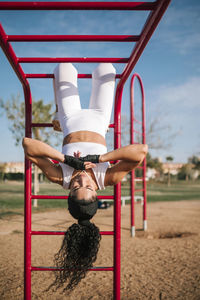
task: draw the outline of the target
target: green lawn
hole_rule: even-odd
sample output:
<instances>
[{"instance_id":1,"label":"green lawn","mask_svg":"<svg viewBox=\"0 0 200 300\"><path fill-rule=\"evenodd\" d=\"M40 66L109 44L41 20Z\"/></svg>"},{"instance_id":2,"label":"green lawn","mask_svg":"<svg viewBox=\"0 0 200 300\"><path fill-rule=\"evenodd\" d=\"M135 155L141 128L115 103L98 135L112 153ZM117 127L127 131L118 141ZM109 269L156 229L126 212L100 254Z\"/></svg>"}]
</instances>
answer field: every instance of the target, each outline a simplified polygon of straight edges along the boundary
<instances>
[{"instance_id":1,"label":"green lawn","mask_svg":"<svg viewBox=\"0 0 200 300\"><path fill-rule=\"evenodd\" d=\"M191 182L179 181L175 181L169 188L165 183L147 182L147 202L164 201L194 200L192 199L200 200L200 181ZM0 183L0 218L10 215L17 214L23 214L24 197L23 193L24 189L23 182L15 182L10 181ZM38 200L38 208L33 208L33 212L38 211L43 211L48 209L66 207L66 200ZM68 194L62 188L54 184L48 183L41 183L40 186L40 194L55 195L63 195ZM122 196L126 196L130 194L130 187L128 183L122 183ZM113 195L113 187L109 187L105 190L99 192L99 195ZM141 189L141 184L137 182L137 189ZM137 194L139 195L142 193L138 192Z\"/></svg>"}]
</instances>

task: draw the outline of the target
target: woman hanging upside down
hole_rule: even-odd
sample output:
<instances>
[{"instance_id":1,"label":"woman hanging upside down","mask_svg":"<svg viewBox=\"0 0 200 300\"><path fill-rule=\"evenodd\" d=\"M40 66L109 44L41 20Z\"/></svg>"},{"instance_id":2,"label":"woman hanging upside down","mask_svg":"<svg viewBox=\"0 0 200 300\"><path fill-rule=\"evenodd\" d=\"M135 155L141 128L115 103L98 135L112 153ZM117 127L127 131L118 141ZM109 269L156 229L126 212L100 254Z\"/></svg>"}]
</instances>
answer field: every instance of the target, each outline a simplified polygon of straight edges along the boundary
<instances>
[{"instance_id":1,"label":"woman hanging upside down","mask_svg":"<svg viewBox=\"0 0 200 300\"><path fill-rule=\"evenodd\" d=\"M55 265L63 270L55 272L56 276L54 283L51 285L57 288L62 287L66 290L72 290L85 276L88 269L92 267L97 255L100 239L99 228L89 221L95 214L98 207L97 190L105 189L106 186L114 185L121 181L123 177L140 164L147 153L148 146L141 144L133 145L129 145L107 153L105 137L109 124L112 110L114 96L115 78L116 73L114 67L109 63L102 63L93 71L92 78L92 91L89 105L89 109L81 109L77 83L77 71L73 65L69 63L62 63L57 66L54 71L54 84L55 98L57 110L53 124L55 130L60 130L59 125L63 133L63 138L62 153L54 149L48 145L40 141L28 138L23 138L23 145L26 157L40 168L49 180L60 185L65 189L69 189L68 208L71 215L78 220L78 224L74 224L66 231L61 248L55 256ZM120 161L111 167L109 162L118 160ZM53 163L52 160L60 161L58 165Z\"/></svg>"}]
</instances>

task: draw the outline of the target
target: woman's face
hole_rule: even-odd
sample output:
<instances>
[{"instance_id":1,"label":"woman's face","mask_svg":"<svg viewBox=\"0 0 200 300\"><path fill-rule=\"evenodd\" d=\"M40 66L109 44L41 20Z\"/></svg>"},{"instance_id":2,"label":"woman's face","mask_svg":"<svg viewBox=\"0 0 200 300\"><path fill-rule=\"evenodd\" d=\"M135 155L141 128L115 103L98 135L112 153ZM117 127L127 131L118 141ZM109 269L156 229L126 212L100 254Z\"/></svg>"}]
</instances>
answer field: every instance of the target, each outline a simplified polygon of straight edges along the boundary
<instances>
[{"instance_id":1,"label":"woman's face","mask_svg":"<svg viewBox=\"0 0 200 300\"><path fill-rule=\"evenodd\" d=\"M96 194L95 184L91 177L84 171L83 171L76 176L75 176L71 183L70 188L70 195L73 196L74 196L79 200L85 199L86 200L91 200L92 197L96 197L97 193Z\"/></svg>"}]
</instances>

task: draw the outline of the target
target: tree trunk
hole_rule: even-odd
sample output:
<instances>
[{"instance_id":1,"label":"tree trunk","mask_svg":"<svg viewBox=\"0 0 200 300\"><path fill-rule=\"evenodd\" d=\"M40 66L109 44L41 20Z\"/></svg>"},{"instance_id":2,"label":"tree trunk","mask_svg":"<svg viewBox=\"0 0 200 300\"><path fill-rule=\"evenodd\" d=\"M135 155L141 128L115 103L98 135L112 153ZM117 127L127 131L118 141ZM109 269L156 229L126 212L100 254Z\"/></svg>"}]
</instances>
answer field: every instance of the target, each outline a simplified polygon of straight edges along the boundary
<instances>
[{"instance_id":1,"label":"tree trunk","mask_svg":"<svg viewBox=\"0 0 200 300\"><path fill-rule=\"evenodd\" d=\"M170 175L170 171L168 171L168 178L167 182L168 188L171 184Z\"/></svg>"}]
</instances>

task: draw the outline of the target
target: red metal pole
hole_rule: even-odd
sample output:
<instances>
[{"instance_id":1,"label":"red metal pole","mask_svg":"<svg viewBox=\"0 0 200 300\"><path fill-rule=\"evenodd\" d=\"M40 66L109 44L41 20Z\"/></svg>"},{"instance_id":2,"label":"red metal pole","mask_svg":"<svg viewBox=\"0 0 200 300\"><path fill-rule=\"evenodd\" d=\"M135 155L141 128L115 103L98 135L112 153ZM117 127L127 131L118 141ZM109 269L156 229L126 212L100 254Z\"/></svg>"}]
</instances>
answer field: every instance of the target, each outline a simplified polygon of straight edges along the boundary
<instances>
[{"instance_id":1,"label":"red metal pole","mask_svg":"<svg viewBox=\"0 0 200 300\"><path fill-rule=\"evenodd\" d=\"M66 41L79 42L135 42L139 40L140 36L136 35L8 35L8 41L13 42L62 42Z\"/></svg>"},{"instance_id":2,"label":"red metal pole","mask_svg":"<svg viewBox=\"0 0 200 300\"><path fill-rule=\"evenodd\" d=\"M25 205L24 206L24 284L25 282L24 297L26 299L31 299L31 197L30 199L31 193L31 165L29 160L25 160L25 172L24 193L25 197L24 198ZM25 100L25 134L27 137L31 137L31 94L29 84L23 71L21 67L18 63L17 58L12 47L7 40L7 36L1 24L0 25L0 44L6 56L17 76L22 84L24 92Z\"/></svg>"},{"instance_id":3,"label":"red metal pole","mask_svg":"<svg viewBox=\"0 0 200 300\"><path fill-rule=\"evenodd\" d=\"M134 92L133 85L134 87L135 74L134 74L131 79L130 92L130 118L131 122L130 131L130 143L133 144L134 144ZM131 171L131 236L134 237L135 235L135 205L134 201L135 189L135 170Z\"/></svg>"},{"instance_id":4,"label":"red metal pole","mask_svg":"<svg viewBox=\"0 0 200 300\"><path fill-rule=\"evenodd\" d=\"M135 131L133 125L135 120L134 117L134 80L137 78L139 82L141 92L142 104L142 122L140 123L142 126L142 143L146 145L146 135L145 114L145 97L144 88L141 77L137 74L134 74L131 79L131 89L130 93L131 97L131 143L134 143L134 133ZM143 174L142 180L143 182L143 189L141 189L135 190L134 180L134 176L132 176L131 181L131 196L132 200L131 211L131 235L135 237L135 226L134 221L135 223L134 216L134 192L137 191L142 191L143 193L143 229L147 231L147 216L146 212L147 208L146 201L147 203L146 190L146 159L144 159L142 168Z\"/></svg>"},{"instance_id":5,"label":"red metal pole","mask_svg":"<svg viewBox=\"0 0 200 300\"><path fill-rule=\"evenodd\" d=\"M98 62L105 63L127 63L129 59L130 58L89 58L85 57L81 58L80 57L76 57L64 58L66 57L61 58L57 58L35 57L19 57L18 60L19 63L57 63L62 62L81 63L94 63Z\"/></svg>"},{"instance_id":6,"label":"red metal pole","mask_svg":"<svg viewBox=\"0 0 200 300\"><path fill-rule=\"evenodd\" d=\"M25 159L25 182L24 189L25 187L24 196L25 194L24 203L24 299L29 300L31 299L31 220L32 216L31 211L32 207L31 198L32 175L31 168L31 163L29 160ZM25 97L25 133L26 137L31 137L31 132L32 110L32 100L30 90L25 89L24 91Z\"/></svg>"},{"instance_id":7,"label":"red metal pole","mask_svg":"<svg viewBox=\"0 0 200 300\"><path fill-rule=\"evenodd\" d=\"M143 162L143 201L143 230L146 231L147 229L147 195L146 178L146 157ZM143 140L143 144L146 144L146 130L145 105L145 94L143 85L142 81L140 77L137 78L139 78L142 95L142 124Z\"/></svg>"},{"instance_id":8,"label":"red metal pole","mask_svg":"<svg viewBox=\"0 0 200 300\"><path fill-rule=\"evenodd\" d=\"M11 2L1 1L0 4L0 9L3 10L151 10L155 9L156 3L157 2L115 2L117 1L111 2L41 2L37 1L33 2L32 1L28 2L27 1L23 2Z\"/></svg>"},{"instance_id":9,"label":"red metal pole","mask_svg":"<svg viewBox=\"0 0 200 300\"><path fill-rule=\"evenodd\" d=\"M26 76L26 78L33 78L31 79L40 78L54 78L54 74L25 74ZM78 78L81 79L87 79L92 78L92 74L78 74ZM116 74L116 78L121 78L121 74Z\"/></svg>"},{"instance_id":10,"label":"red metal pole","mask_svg":"<svg viewBox=\"0 0 200 300\"><path fill-rule=\"evenodd\" d=\"M115 203L114 208L114 229L115 233L114 238L114 299L116 300L120 300L120 288L121 266L121 183L118 183L114 188L114 199ZM114 133L114 143L115 149L122 147L121 146L121 104L122 98L123 88L119 88L117 87L115 99L114 121L115 126Z\"/></svg>"}]
</instances>

